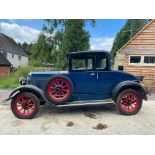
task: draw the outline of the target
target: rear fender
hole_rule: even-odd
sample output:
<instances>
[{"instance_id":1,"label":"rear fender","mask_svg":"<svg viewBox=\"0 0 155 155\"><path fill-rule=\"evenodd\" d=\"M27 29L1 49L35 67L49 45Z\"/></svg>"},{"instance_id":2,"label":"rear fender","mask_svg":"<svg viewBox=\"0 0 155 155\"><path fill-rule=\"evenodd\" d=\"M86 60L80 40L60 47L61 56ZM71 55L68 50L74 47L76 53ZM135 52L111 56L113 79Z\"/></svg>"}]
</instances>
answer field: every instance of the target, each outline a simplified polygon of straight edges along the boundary
<instances>
[{"instance_id":1,"label":"rear fender","mask_svg":"<svg viewBox=\"0 0 155 155\"><path fill-rule=\"evenodd\" d=\"M125 81L121 82L115 86L115 87L112 92L112 98L115 102L116 101L118 96L120 92L126 89L133 89L138 91L143 99L147 100L146 92L144 90L142 86L138 83L134 81Z\"/></svg>"}]
</instances>

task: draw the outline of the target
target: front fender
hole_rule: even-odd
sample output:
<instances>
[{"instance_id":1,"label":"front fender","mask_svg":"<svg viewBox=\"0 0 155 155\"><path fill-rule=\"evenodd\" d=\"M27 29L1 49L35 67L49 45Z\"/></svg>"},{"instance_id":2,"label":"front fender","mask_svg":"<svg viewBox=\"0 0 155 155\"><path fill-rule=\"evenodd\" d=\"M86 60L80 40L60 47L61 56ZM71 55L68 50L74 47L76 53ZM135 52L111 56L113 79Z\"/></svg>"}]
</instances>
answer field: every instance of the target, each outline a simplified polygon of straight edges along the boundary
<instances>
[{"instance_id":1,"label":"front fender","mask_svg":"<svg viewBox=\"0 0 155 155\"><path fill-rule=\"evenodd\" d=\"M144 90L142 86L138 83L134 81L125 81L121 82L115 86L115 87L112 92L112 97L111 98L115 101L116 101L118 94L123 90L131 88L132 89L139 91L142 98L146 100L147 100L146 92Z\"/></svg>"},{"instance_id":2,"label":"front fender","mask_svg":"<svg viewBox=\"0 0 155 155\"><path fill-rule=\"evenodd\" d=\"M13 90L10 94L8 99L6 99L7 101L11 99L19 93L23 91L30 92L36 95L37 97L46 102L48 102L45 97L44 94L44 92L42 90L35 86L31 85L23 85L21 86L20 86Z\"/></svg>"}]
</instances>

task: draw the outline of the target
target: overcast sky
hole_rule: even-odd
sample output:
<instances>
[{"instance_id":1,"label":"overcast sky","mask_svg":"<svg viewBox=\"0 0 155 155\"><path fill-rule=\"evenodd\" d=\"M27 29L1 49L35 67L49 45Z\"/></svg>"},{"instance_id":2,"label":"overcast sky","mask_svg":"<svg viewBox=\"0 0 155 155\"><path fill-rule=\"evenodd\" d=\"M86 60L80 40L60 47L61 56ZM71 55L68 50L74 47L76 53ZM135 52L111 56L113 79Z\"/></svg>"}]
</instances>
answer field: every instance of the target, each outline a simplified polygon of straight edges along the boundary
<instances>
[{"instance_id":1,"label":"overcast sky","mask_svg":"<svg viewBox=\"0 0 155 155\"><path fill-rule=\"evenodd\" d=\"M13 19L1 19L0 22L0 31L5 34L13 38L18 42L22 43L25 42L30 43L35 41L40 33L42 29L44 22L44 20L34 19L23 19L19 20ZM86 26L86 30L89 31L91 36L90 41L91 49L94 50L94 49L99 50L106 50L110 51L112 44L117 32L122 28L126 21L125 19L99 19L97 20L96 21L96 25L94 28L88 23Z\"/></svg>"}]
</instances>

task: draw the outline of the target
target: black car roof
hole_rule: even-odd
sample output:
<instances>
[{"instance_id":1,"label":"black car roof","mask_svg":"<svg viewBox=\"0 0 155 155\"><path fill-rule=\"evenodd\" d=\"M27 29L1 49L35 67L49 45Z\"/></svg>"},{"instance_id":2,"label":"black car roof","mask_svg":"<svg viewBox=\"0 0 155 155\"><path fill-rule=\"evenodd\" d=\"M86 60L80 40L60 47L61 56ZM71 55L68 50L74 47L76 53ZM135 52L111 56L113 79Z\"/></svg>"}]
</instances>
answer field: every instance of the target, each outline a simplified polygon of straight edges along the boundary
<instances>
[{"instance_id":1,"label":"black car roof","mask_svg":"<svg viewBox=\"0 0 155 155\"><path fill-rule=\"evenodd\" d=\"M106 54L104 53L109 54L109 52L104 50L93 50L91 51L84 51L72 52L67 55L74 55L78 54L76 55L81 54L90 54L100 53L104 54L102 53Z\"/></svg>"}]
</instances>

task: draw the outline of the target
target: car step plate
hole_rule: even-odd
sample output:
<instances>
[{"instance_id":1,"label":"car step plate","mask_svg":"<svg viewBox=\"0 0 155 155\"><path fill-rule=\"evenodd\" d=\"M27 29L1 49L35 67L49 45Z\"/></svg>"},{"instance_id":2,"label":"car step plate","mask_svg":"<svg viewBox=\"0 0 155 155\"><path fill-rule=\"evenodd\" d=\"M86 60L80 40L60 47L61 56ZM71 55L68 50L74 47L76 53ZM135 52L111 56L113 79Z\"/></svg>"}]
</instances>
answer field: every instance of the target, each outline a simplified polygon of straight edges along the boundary
<instances>
[{"instance_id":1,"label":"car step plate","mask_svg":"<svg viewBox=\"0 0 155 155\"><path fill-rule=\"evenodd\" d=\"M113 103L115 102L110 99L106 99L108 100L93 100L79 101L68 102L65 104L61 105L57 105L57 107L74 106L78 106L93 105L99 105L104 104Z\"/></svg>"}]
</instances>

